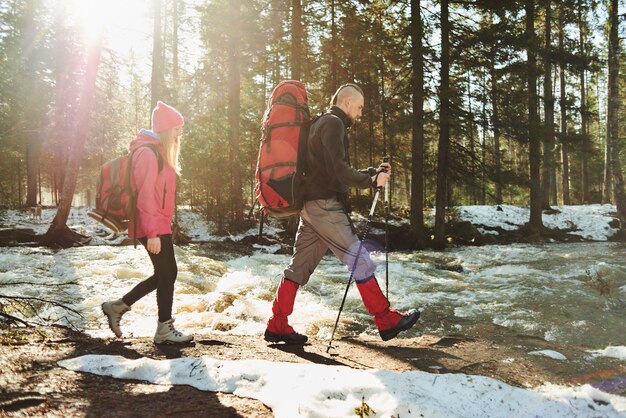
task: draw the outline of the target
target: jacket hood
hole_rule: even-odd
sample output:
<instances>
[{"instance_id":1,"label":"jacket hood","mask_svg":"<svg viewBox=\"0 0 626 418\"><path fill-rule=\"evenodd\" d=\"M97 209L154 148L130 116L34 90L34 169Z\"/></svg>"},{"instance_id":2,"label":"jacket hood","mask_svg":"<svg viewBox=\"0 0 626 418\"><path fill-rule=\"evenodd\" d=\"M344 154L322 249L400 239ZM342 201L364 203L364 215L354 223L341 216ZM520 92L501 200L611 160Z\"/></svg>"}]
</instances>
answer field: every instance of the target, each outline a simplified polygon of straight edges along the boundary
<instances>
[{"instance_id":1,"label":"jacket hood","mask_svg":"<svg viewBox=\"0 0 626 418\"><path fill-rule=\"evenodd\" d=\"M142 129L130 143L130 150L131 152L142 146L149 145L155 145L160 147L161 143L159 138L157 134L152 131L146 129Z\"/></svg>"}]
</instances>

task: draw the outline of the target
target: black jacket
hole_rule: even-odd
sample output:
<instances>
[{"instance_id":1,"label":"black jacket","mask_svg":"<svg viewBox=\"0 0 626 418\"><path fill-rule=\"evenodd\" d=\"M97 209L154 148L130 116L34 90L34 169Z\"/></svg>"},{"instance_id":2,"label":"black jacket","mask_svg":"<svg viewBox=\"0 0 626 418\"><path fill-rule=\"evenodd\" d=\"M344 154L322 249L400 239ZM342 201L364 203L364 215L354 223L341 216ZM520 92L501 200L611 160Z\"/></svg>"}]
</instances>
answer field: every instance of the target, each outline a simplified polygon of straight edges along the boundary
<instances>
[{"instance_id":1,"label":"black jacket","mask_svg":"<svg viewBox=\"0 0 626 418\"><path fill-rule=\"evenodd\" d=\"M370 168L363 170L355 170L347 164L345 145L346 128L351 125L349 118L340 108L333 106L328 113L322 116L311 126L308 139L307 166L307 178L304 196L305 201L330 198L334 196L347 194L350 187L367 188L372 186L371 176L376 175L376 169Z\"/></svg>"}]
</instances>

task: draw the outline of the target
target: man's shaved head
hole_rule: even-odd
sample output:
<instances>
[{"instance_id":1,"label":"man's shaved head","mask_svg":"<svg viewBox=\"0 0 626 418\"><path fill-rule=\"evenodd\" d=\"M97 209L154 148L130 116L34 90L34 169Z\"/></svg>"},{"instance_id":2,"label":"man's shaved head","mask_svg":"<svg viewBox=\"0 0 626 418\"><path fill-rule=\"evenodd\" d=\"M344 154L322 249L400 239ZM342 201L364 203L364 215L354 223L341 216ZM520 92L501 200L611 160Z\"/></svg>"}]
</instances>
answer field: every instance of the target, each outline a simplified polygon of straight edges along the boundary
<instances>
[{"instance_id":1,"label":"man's shaved head","mask_svg":"<svg viewBox=\"0 0 626 418\"><path fill-rule=\"evenodd\" d=\"M364 104L364 97L362 89L356 84L349 83L343 85L336 91L331 100L331 107L335 106L343 110L346 115L353 124L357 119L361 117Z\"/></svg>"},{"instance_id":2,"label":"man's shaved head","mask_svg":"<svg viewBox=\"0 0 626 418\"><path fill-rule=\"evenodd\" d=\"M348 99L353 99L359 97L363 97L363 92L361 88L356 84L348 83L340 86L333 96L331 100L331 105L337 105L341 106Z\"/></svg>"}]
</instances>

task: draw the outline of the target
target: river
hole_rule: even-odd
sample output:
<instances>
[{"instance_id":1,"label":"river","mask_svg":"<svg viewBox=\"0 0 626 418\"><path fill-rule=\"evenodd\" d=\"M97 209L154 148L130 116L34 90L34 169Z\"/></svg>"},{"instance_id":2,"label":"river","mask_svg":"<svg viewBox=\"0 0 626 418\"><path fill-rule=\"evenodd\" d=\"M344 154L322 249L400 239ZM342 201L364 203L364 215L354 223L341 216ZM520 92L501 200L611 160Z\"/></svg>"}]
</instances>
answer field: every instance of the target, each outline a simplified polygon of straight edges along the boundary
<instances>
[{"instance_id":1,"label":"river","mask_svg":"<svg viewBox=\"0 0 626 418\"><path fill-rule=\"evenodd\" d=\"M626 344L626 264L624 243L593 243L491 246L452 248L442 252L426 251L389 254L389 298L393 306L401 310L418 307L423 313L417 327L401 335L411 338L420 334L451 335L475 335L494 327L563 344L574 344L596 349ZM98 307L103 301L120 297L142 278L150 274L151 267L144 249L130 246L90 246L56 251L43 248L4 248L0 254L0 295L28 296L57 301L80 312L83 318L54 305L39 303L18 312L7 306L6 312L31 321L52 320L71 325L97 337L112 336ZM283 267L288 263L289 256L271 254L274 249L257 248L252 255L243 256L234 252L215 252L209 245L194 244L175 248L180 270L173 304L177 325L187 331L261 335L271 311L271 301ZM324 338L329 338L345 289L348 271L329 254L323 260L308 284L298 293L291 323L298 331ZM349 291L338 335L375 335L376 331L355 289ZM136 303L121 323L126 335L148 336L154 333L156 312L155 296L151 295ZM386 289L385 253L373 253L381 288Z\"/></svg>"}]
</instances>

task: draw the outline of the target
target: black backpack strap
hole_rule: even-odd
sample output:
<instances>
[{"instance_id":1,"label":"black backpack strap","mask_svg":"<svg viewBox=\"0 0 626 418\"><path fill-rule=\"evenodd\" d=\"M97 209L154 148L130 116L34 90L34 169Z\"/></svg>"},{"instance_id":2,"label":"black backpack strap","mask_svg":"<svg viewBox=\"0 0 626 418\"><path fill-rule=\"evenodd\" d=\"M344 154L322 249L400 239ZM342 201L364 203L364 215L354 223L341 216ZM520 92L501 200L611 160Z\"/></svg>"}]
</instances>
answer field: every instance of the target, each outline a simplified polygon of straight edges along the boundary
<instances>
[{"instance_id":1,"label":"black backpack strap","mask_svg":"<svg viewBox=\"0 0 626 418\"><path fill-rule=\"evenodd\" d=\"M299 145L297 160L298 163L297 168L299 172L305 174L305 181L307 181L312 177L312 173L308 170L315 170L317 167L309 167L308 160L308 156L310 152L309 147L309 136L311 128L319 119L326 114L320 114L308 121L306 123L301 130L301 135Z\"/></svg>"}]
</instances>

